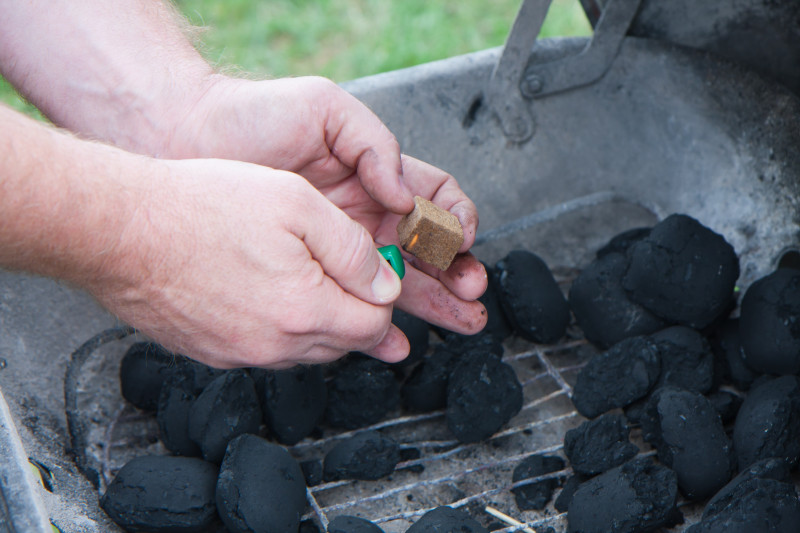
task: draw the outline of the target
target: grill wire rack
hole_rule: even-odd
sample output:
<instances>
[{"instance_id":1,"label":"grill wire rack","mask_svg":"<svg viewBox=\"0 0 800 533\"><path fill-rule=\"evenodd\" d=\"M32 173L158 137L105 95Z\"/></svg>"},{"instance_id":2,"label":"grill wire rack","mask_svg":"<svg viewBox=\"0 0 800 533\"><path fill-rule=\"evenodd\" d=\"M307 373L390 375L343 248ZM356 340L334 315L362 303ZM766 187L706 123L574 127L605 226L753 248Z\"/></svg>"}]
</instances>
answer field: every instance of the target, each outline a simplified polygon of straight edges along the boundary
<instances>
[{"instance_id":1,"label":"grill wire rack","mask_svg":"<svg viewBox=\"0 0 800 533\"><path fill-rule=\"evenodd\" d=\"M542 511L519 511L511 489L550 479L564 480L573 473L563 453L563 438L566 431L579 425L585 419L577 413L570 399L573 384L579 371L598 350L580 337L580 331L573 325L564 341L555 345L536 345L515 337L506 341L503 360L513 367L523 387L523 409L502 429L486 441L466 445L454 440L446 427L444 411L395 417L366 428L328 435L320 439L304 441L290 449L300 459L320 456L340 439L366 429L378 430L402 443L403 447L420 449L421 458L399 463L397 471L388 478L376 481L340 481L322 484L306 489L310 510L304 518L311 518L324 530L331 519L339 515L354 515L371 520L388 533L402 533L420 516L440 505L462 508L488 529L502 533L524 532L529 533L566 532L567 526L566 513L559 513L553 505L560 489L556 491L548 506ZM559 455L568 466L560 471L516 482L511 482L514 466L531 454ZM680 507L686 518L685 523L672 531L681 531L686 525L698 522L703 506L680 501ZM641 455L655 455L642 440L640 431L634 427L630 439L639 446Z\"/></svg>"}]
</instances>

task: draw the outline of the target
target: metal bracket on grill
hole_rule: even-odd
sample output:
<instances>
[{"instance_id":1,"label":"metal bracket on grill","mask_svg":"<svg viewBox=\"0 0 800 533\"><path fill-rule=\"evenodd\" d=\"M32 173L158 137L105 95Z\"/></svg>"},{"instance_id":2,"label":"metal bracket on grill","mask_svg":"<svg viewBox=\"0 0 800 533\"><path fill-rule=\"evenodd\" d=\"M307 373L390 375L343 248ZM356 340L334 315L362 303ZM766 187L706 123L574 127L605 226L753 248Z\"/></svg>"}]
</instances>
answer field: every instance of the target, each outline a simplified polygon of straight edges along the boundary
<instances>
[{"instance_id":1,"label":"metal bracket on grill","mask_svg":"<svg viewBox=\"0 0 800 533\"><path fill-rule=\"evenodd\" d=\"M535 122L527 100L541 97L590 84L601 78L609 68L617 55L623 39L639 7L641 0L610 0L606 2L595 29L593 37L581 52L573 56L542 64L528 64L532 49L552 0L524 0L515 20L501 56L491 76L486 93L488 105L499 120L506 137L513 142L522 143L528 140L535 132Z\"/></svg>"}]
</instances>

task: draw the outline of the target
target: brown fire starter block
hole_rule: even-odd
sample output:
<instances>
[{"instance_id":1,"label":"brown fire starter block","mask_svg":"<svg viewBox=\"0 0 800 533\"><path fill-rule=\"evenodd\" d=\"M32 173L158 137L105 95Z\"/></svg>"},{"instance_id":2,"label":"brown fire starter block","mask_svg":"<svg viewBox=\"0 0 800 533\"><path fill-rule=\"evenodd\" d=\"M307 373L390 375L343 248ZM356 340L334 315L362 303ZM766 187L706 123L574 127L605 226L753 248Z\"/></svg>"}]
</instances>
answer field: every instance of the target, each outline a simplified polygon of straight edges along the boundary
<instances>
[{"instance_id":1,"label":"brown fire starter block","mask_svg":"<svg viewBox=\"0 0 800 533\"><path fill-rule=\"evenodd\" d=\"M400 243L404 250L410 253L419 259L430 264L443 271L449 267L462 244L464 239L462 228L456 216L419 196L415 196L415 209L403 218L398 225L397 229Z\"/></svg>"}]
</instances>

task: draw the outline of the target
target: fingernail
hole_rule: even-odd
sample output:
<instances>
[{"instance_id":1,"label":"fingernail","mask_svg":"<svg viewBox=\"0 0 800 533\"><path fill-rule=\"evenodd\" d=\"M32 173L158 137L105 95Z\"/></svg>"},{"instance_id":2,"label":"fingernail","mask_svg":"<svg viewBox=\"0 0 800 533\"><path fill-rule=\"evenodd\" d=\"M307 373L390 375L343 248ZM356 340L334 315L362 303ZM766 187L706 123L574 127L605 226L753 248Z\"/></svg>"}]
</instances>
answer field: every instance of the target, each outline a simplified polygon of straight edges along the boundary
<instances>
[{"instance_id":1,"label":"fingernail","mask_svg":"<svg viewBox=\"0 0 800 533\"><path fill-rule=\"evenodd\" d=\"M401 288L400 279L385 259L381 255L380 262L380 266L372 283L372 288L373 294L378 301L382 303L387 303L392 301L400 294Z\"/></svg>"}]
</instances>

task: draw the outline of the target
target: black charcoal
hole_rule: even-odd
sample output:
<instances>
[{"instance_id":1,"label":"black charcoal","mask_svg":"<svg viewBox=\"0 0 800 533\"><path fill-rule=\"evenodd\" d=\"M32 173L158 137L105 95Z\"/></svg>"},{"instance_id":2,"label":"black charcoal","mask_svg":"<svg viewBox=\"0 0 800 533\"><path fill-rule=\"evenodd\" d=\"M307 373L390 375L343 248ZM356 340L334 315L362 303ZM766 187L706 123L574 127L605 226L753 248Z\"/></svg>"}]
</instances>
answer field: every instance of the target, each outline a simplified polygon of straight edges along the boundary
<instances>
[{"instance_id":1,"label":"black charcoal","mask_svg":"<svg viewBox=\"0 0 800 533\"><path fill-rule=\"evenodd\" d=\"M545 508L551 499L554 491L558 486L560 481L558 478L551 478L518 487L512 489L519 511L532 510L541 510ZM513 482L534 478L565 469L565 461L559 456L533 455L526 458L515 467L512 477Z\"/></svg>"},{"instance_id":2,"label":"black charcoal","mask_svg":"<svg viewBox=\"0 0 800 533\"><path fill-rule=\"evenodd\" d=\"M627 258L619 253L610 253L594 261L583 270L574 281L569 292L569 302L578 324L582 329L587 340L602 348L607 348L628 337L650 334L664 328L669 324L657 317L638 304L631 301L622 286L621 279L627 269Z\"/></svg>"},{"instance_id":3,"label":"black charcoal","mask_svg":"<svg viewBox=\"0 0 800 533\"><path fill-rule=\"evenodd\" d=\"M327 533L384 533L381 528L369 521L355 516L340 515L333 519L328 526Z\"/></svg>"},{"instance_id":4,"label":"black charcoal","mask_svg":"<svg viewBox=\"0 0 800 533\"><path fill-rule=\"evenodd\" d=\"M513 331L512 326L505 314L495 284L494 269L485 263L483 263L487 273L488 281L487 289L484 293L478 300L483 304L486 309L487 315L487 323L483 331L498 340L502 341L511 335Z\"/></svg>"},{"instance_id":5,"label":"black charcoal","mask_svg":"<svg viewBox=\"0 0 800 533\"><path fill-rule=\"evenodd\" d=\"M408 366L420 361L427 352L429 345L429 326L427 322L415 316L405 312L395 307L392 314L392 323L402 331L408 340L410 345L410 353L405 359L395 364L397 366Z\"/></svg>"},{"instance_id":6,"label":"black charcoal","mask_svg":"<svg viewBox=\"0 0 800 533\"><path fill-rule=\"evenodd\" d=\"M672 386L701 393L709 392L713 384L713 373L714 361L709 342L701 334L690 328L683 326L674 326L651 335L651 339L657 343L661 361L661 373L656 387Z\"/></svg>"},{"instance_id":7,"label":"black charcoal","mask_svg":"<svg viewBox=\"0 0 800 533\"><path fill-rule=\"evenodd\" d=\"M262 403L264 421L270 433L279 442L289 445L295 444L310 434L321 420L325 410L327 397L327 390L321 366L296 366L290 369L265 372L261 378L263 381L257 389L263 390Z\"/></svg>"},{"instance_id":8,"label":"black charcoal","mask_svg":"<svg viewBox=\"0 0 800 533\"><path fill-rule=\"evenodd\" d=\"M156 411L161 387L165 380L175 372L176 362L176 357L158 344L146 342L132 344L123 357L120 368L120 380L122 396L137 408L150 411Z\"/></svg>"},{"instance_id":9,"label":"black charcoal","mask_svg":"<svg viewBox=\"0 0 800 533\"><path fill-rule=\"evenodd\" d=\"M318 485L323 481L323 465L321 460L316 459L304 461L299 463L305 479L306 486L311 487Z\"/></svg>"},{"instance_id":10,"label":"black charcoal","mask_svg":"<svg viewBox=\"0 0 800 533\"><path fill-rule=\"evenodd\" d=\"M301 522L299 526L299 530L298 533L321 533L320 529L312 520L308 519Z\"/></svg>"},{"instance_id":11,"label":"black charcoal","mask_svg":"<svg viewBox=\"0 0 800 533\"><path fill-rule=\"evenodd\" d=\"M545 343L553 343L564 335L570 319L570 309L562 292L549 269L542 259L530 252L522 250L516 250L511 252L495 266L495 287L506 315L519 335L532 342Z\"/></svg>"},{"instance_id":12,"label":"black charcoal","mask_svg":"<svg viewBox=\"0 0 800 533\"><path fill-rule=\"evenodd\" d=\"M724 322L717 330L711 346L719 363L722 373L719 377L720 382L732 384L741 391L748 391L759 374L749 368L746 363L739 332L739 319L732 319Z\"/></svg>"},{"instance_id":13,"label":"black charcoal","mask_svg":"<svg viewBox=\"0 0 800 533\"><path fill-rule=\"evenodd\" d=\"M116 524L130 532L156 532L205 533L218 521L215 500L215 486L217 478L217 466L197 458L170 456L143 456L134 459L125 464L108 487L100 502L100 506Z\"/></svg>"},{"instance_id":14,"label":"black charcoal","mask_svg":"<svg viewBox=\"0 0 800 533\"><path fill-rule=\"evenodd\" d=\"M623 411L628 424L628 425L633 426L640 425L642 416L643 416L645 407L653 391L645 397L639 399L624 407Z\"/></svg>"},{"instance_id":15,"label":"black charcoal","mask_svg":"<svg viewBox=\"0 0 800 533\"><path fill-rule=\"evenodd\" d=\"M729 391L720 390L707 395L708 399L720 416L723 424L727 424L734 421L743 402L743 398Z\"/></svg>"},{"instance_id":16,"label":"black charcoal","mask_svg":"<svg viewBox=\"0 0 800 533\"><path fill-rule=\"evenodd\" d=\"M795 465L800 457L800 380L795 376L782 376L762 383L751 389L739 410L734 427L733 440L740 470L746 468L757 460L773 457L785 459L790 465Z\"/></svg>"},{"instance_id":17,"label":"black charcoal","mask_svg":"<svg viewBox=\"0 0 800 533\"><path fill-rule=\"evenodd\" d=\"M484 332L474 335L463 335L450 332L444 338L444 343L436 347L448 351L452 354L459 357L472 352L478 352L486 354L490 354L498 358L502 358L504 350L502 342L495 337Z\"/></svg>"},{"instance_id":18,"label":"black charcoal","mask_svg":"<svg viewBox=\"0 0 800 533\"><path fill-rule=\"evenodd\" d=\"M568 533L645 533L655 531L662 527L669 527L678 521L680 516L676 507L677 491L677 480L674 472L645 458L640 457L604 473L583 483L575 493L569 506L568 519Z\"/></svg>"},{"instance_id":19,"label":"black charcoal","mask_svg":"<svg viewBox=\"0 0 800 533\"><path fill-rule=\"evenodd\" d=\"M421 458L422 454L418 448L401 448L399 460L402 462L415 461ZM403 469L417 474L421 473L425 470L425 466L422 464L415 464L408 466L404 466Z\"/></svg>"},{"instance_id":20,"label":"black charcoal","mask_svg":"<svg viewBox=\"0 0 800 533\"><path fill-rule=\"evenodd\" d=\"M221 461L229 441L238 436L247 433L258 433L262 415L252 378L244 369L230 371L217 378L209 384L192 404L189 415L189 436L200 448L205 459L217 463Z\"/></svg>"},{"instance_id":21,"label":"black charcoal","mask_svg":"<svg viewBox=\"0 0 800 533\"><path fill-rule=\"evenodd\" d=\"M630 247L635 243L650 235L652 227L641 227L625 231L613 237L607 244L597 251L596 257L601 258L612 253L625 254Z\"/></svg>"},{"instance_id":22,"label":"black charcoal","mask_svg":"<svg viewBox=\"0 0 800 533\"><path fill-rule=\"evenodd\" d=\"M607 351L596 355L579 371L576 384L573 390L572 400L578 411L588 418L594 418L610 409L623 407L647 395L659 378L661 364L657 345L647 337L639 337L626 339L615 345Z\"/></svg>"},{"instance_id":23,"label":"black charcoal","mask_svg":"<svg viewBox=\"0 0 800 533\"><path fill-rule=\"evenodd\" d=\"M761 373L780 375L800 373L800 271L792 269L780 269L757 281L751 285L742 299L740 317L740 335L746 363L752 370Z\"/></svg>"},{"instance_id":24,"label":"black charcoal","mask_svg":"<svg viewBox=\"0 0 800 533\"><path fill-rule=\"evenodd\" d=\"M448 427L460 442L477 442L488 438L496 432L521 410L523 398L522 387L512 367L492 356L479 352L470 352L459 359L448 382L446 417Z\"/></svg>"},{"instance_id":25,"label":"black charcoal","mask_svg":"<svg viewBox=\"0 0 800 533\"><path fill-rule=\"evenodd\" d=\"M196 393L193 381L184 375L176 374L165 381L161 389L156 417L161 441L167 449L176 454L187 456L201 456L201 451L198 445L190 438L188 433L190 408L196 399Z\"/></svg>"},{"instance_id":26,"label":"black charcoal","mask_svg":"<svg viewBox=\"0 0 800 533\"><path fill-rule=\"evenodd\" d=\"M733 248L723 237L686 215L671 215L652 228L648 236L632 244L628 251L629 267L623 279L623 287L628 291L630 299L640 304L656 315L668 321L701 330L711 324L730 308L734 287L739 275L739 263Z\"/></svg>"},{"instance_id":27,"label":"black charcoal","mask_svg":"<svg viewBox=\"0 0 800 533\"><path fill-rule=\"evenodd\" d=\"M194 394L199 395L205 387L215 379L224 374L226 370L217 369L181 356L176 359L176 366L175 373L185 378L190 385Z\"/></svg>"},{"instance_id":28,"label":"black charcoal","mask_svg":"<svg viewBox=\"0 0 800 533\"><path fill-rule=\"evenodd\" d=\"M800 530L800 503L794 485L771 479L753 478L736 485L731 492L726 506L716 508L716 514L706 517L699 523L687 529L687 533L749 533L758 532L795 533Z\"/></svg>"},{"instance_id":29,"label":"black charcoal","mask_svg":"<svg viewBox=\"0 0 800 533\"><path fill-rule=\"evenodd\" d=\"M770 458L757 461L741 472L715 495L708 503L705 508L703 514L704 519L709 518L722 512L733 504L735 504L735 499L740 496L740 491L736 488L741 484L753 479L771 479L786 483L792 483L788 465L784 460L776 458Z\"/></svg>"},{"instance_id":30,"label":"black charcoal","mask_svg":"<svg viewBox=\"0 0 800 533\"><path fill-rule=\"evenodd\" d=\"M229 444L222 462L216 488L216 501L220 516L231 533L297 533L306 502L306 490L303 474L298 464L286 449L254 435L245 434L233 439Z\"/></svg>"},{"instance_id":31,"label":"black charcoal","mask_svg":"<svg viewBox=\"0 0 800 533\"><path fill-rule=\"evenodd\" d=\"M326 422L333 427L355 429L377 423L398 406L400 396L399 386L391 369L385 364L369 357L355 356L351 354L343 364L337 368L332 380L328 384L328 400L325 415Z\"/></svg>"},{"instance_id":32,"label":"black charcoal","mask_svg":"<svg viewBox=\"0 0 800 533\"><path fill-rule=\"evenodd\" d=\"M629 440L629 430L626 426L623 416L618 414L605 414L593 420L586 421L579 426L566 432L564 440L564 452L575 472L588 476L599 474L624 463L633 458L638 452L638 447Z\"/></svg>"},{"instance_id":33,"label":"black charcoal","mask_svg":"<svg viewBox=\"0 0 800 533\"><path fill-rule=\"evenodd\" d=\"M590 478L576 474L569 477L566 481L561 491L555 501L554 504L555 509L561 513L567 512L570 503L575 493L583 482Z\"/></svg>"},{"instance_id":34,"label":"black charcoal","mask_svg":"<svg viewBox=\"0 0 800 533\"><path fill-rule=\"evenodd\" d=\"M695 501L705 499L713 495L731 479L735 469L731 443L724 430L719 414L705 397L695 392L666 387L655 391L647 404L641 423L644 439L656 448L660 461L675 472L681 492L687 499Z\"/></svg>"},{"instance_id":35,"label":"black charcoal","mask_svg":"<svg viewBox=\"0 0 800 533\"><path fill-rule=\"evenodd\" d=\"M447 386L448 380L457 359L449 350L444 349L442 345L437 345L431 356L424 359L412 372L403 385L401 391L404 406L411 411L427 412L445 408L447 399Z\"/></svg>"},{"instance_id":36,"label":"black charcoal","mask_svg":"<svg viewBox=\"0 0 800 533\"><path fill-rule=\"evenodd\" d=\"M426 513L405 532L407 533L488 533L488 531L464 511L445 506L440 506Z\"/></svg>"},{"instance_id":37,"label":"black charcoal","mask_svg":"<svg viewBox=\"0 0 800 533\"><path fill-rule=\"evenodd\" d=\"M396 441L375 431L364 431L339 443L326 454L324 461L324 480L331 481L346 479L375 480L386 476L392 473L400 459L399 447Z\"/></svg>"}]
</instances>

